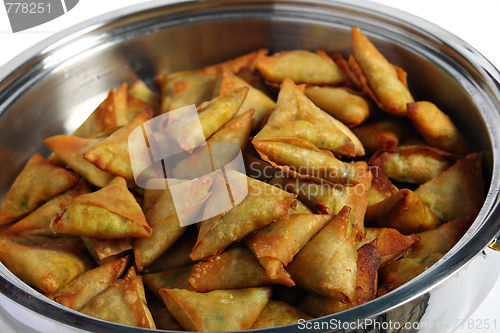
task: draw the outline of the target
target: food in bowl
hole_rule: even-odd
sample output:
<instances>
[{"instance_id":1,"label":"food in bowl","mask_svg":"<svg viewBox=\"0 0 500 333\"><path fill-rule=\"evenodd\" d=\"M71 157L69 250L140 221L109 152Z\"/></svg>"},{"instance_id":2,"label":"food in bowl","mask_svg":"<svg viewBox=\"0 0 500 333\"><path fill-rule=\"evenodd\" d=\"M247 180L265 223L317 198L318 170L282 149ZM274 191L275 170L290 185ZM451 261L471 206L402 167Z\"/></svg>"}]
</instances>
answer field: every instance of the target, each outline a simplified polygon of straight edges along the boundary
<instances>
[{"instance_id":1,"label":"food in bowl","mask_svg":"<svg viewBox=\"0 0 500 333\"><path fill-rule=\"evenodd\" d=\"M206 331L237 330L279 326L338 312L367 302L406 283L441 258L468 229L484 200L484 182L481 172L481 153L472 153L451 120L431 102L415 102L407 87L405 71L389 64L360 31L352 29L354 53L347 61L340 55L298 50L267 56L265 49L199 70L161 75L156 81L161 90L160 98L139 82L110 91L108 97L72 136L54 136L44 141L55 154L47 161L37 154L28 162L6 197L0 216L8 228L2 232L1 261L16 275L57 302L97 318L139 327ZM158 128L170 130L151 137L156 143L175 133L173 142L188 152L171 171L176 180L191 179L176 204L170 189L138 188L130 160L128 140L133 131L158 115L192 104L197 105L204 138L210 148L221 142L235 143L245 154L246 168L255 178L240 175L249 189L246 196L229 180L232 172L207 176L200 157L205 154L188 132L177 129L172 117ZM231 209L216 215L210 210L221 200L215 188L231 192ZM147 300L144 285L167 307L152 311L154 297ZM180 213L196 222L197 215L203 217L196 226L180 225ZM216 157L212 153L211 163L224 166L234 158ZM270 84L264 88L255 68ZM330 93L334 87L341 97L331 98ZM276 102L270 96L280 86ZM285 295L298 294L293 302ZM43 260L46 265L31 264Z\"/></svg>"}]
</instances>

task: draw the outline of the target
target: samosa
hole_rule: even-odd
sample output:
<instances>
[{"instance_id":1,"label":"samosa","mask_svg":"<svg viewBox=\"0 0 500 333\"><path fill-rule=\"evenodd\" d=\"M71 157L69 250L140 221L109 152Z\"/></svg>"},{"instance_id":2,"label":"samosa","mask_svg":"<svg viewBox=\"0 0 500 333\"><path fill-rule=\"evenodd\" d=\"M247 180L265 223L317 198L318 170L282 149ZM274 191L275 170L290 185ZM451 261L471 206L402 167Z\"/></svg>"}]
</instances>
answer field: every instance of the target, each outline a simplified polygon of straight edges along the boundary
<instances>
[{"instance_id":1,"label":"samosa","mask_svg":"<svg viewBox=\"0 0 500 333\"><path fill-rule=\"evenodd\" d=\"M439 253L435 253L425 258L403 258L392 263L382 268L379 273L379 284L378 297L379 297L399 287L408 282L425 271L443 257L443 254Z\"/></svg>"},{"instance_id":2,"label":"samosa","mask_svg":"<svg viewBox=\"0 0 500 333\"><path fill-rule=\"evenodd\" d=\"M190 265L178 268L154 273L148 273L142 275L144 283L148 288L158 299L158 300L162 301L162 297L160 295L159 290L164 288L175 289L184 289L193 290L193 288L188 281L188 277L189 277L194 265Z\"/></svg>"},{"instance_id":3,"label":"samosa","mask_svg":"<svg viewBox=\"0 0 500 333\"><path fill-rule=\"evenodd\" d=\"M119 126L118 121L117 112L123 114L126 107L126 85L123 85L115 91L112 87L110 90L107 97L93 112L72 134L72 136L83 138L89 138L95 135L106 131L111 128Z\"/></svg>"},{"instance_id":4,"label":"samosa","mask_svg":"<svg viewBox=\"0 0 500 333\"><path fill-rule=\"evenodd\" d=\"M218 290L205 293L200 293L179 289L161 289L160 293L166 302L166 305L170 312L184 329L189 330L196 330L200 332L231 331L250 329L253 325L267 304L272 294L272 287L261 287L259 288L251 288L227 290ZM169 294L170 298L163 296Z\"/></svg>"},{"instance_id":5,"label":"samosa","mask_svg":"<svg viewBox=\"0 0 500 333\"><path fill-rule=\"evenodd\" d=\"M407 103L412 103L414 100L406 84L406 73L401 69L394 66L383 56L363 33L359 28L351 28L354 57L350 59L350 65L356 73L360 81L371 96L383 110L395 115L400 116L406 115L407 109Z\"/></svg>"},{"instance_id":6,"label":"samosa","mask_svg":"<svg viewBox=\"0 0 500 333\"><path fill-rule=\"evenodd\" d=\"M333 298L345 302L352 298L354 294L356 274L356 246L361 236L359 230L353 227L350 219L351 209L345 206L319 233L310 240L307 244L294 258L291 263L287 266L287 270L298 286L325 296ZM331 276L326 275L328 272Z\"/></svg>"},{"instance_id":7,"label":"samosa","mask_svg":"<svg viewBox=\"0 0 500 333\"><path fill-rule=\"evenodd\" d=\"M484 180L482 174L482 152L468 154L465 158L459 160L447 170L418 187L415 192L422 200L439 218L443 222L454 220L473 211L481 208L485 199L485 189Z\"/></svg>"},{"instance_id":8,"label":"samosa","mask_svg":"<svg viewBox=\"0 0 500 333\"><path fill-rule=\"evenodd\" d=\"M356 137L345 125L317 107L305 96L289 77L285 76L281 85L275 109L270 115L268 121L259 133L255 137L256 140L271 138L295 138L304 140L309 142L320 149L326 149L339 154L350 156L364 156L364 148Z\"/></svg>"},{"instance_id":9,"label":"samosa","mask_svg":"<svg viewBox=\"0 0 500 333\"><path fill-rule=\"evenodd\" d=\"M242 239L247 235L266 226L276 220L285 217L289 216L291 207L296 206L295 195L286 192L260 181L252 179L236 172L228 172L228 176L236 182L247 188L248 193L237 205L223 214L216 215L202 222L200 226L200 233L196 244L190 256L194 260L202 259L219 253L225 249L229 245ZM207 208L212 204L210 199L207 204Z\"/></svg>"},{"instance_id":10,"label":"samosa","mask_svg":"<svg viewBox=\"0 0 500 333\"><path fill-rule=\"evenodd\" d=\"M115 177L107 186L98 191L77 197L74 201L57 214L51 223L51 229L56 233L66 233L81 236L108 239L135 237L149 237L151 234L151 228L146 221L144 214L141 208L134 197L129 191L126 185L125 179L121 177Z\"/></svg>"},{"instance_id":11,"label":"samosa","mask_svg":"<svg viewBox=\"0 0 500 333\"><path fill-rule=\"evenodd\" d=\"M367 99L342 88L334 87L327 87L313 86L305 89L305 95L317 106L349 127L357 126L368 119L373 111L374 105Z\"/></svg>"},{"instance_id":12,"label":"samosa","mask_svg":"<svg viewBox=\"0 0 500 333\"><path fill-rule=\"evenodd\" d=\"M373 155L369 162L371 165L375 165L381 168L386 176L396 181L417 184L421 184L437 176L449 168L460 156L451 154L432 147L423 146L411 147L400 146L394 149L379 150L376 154Z\"/></svg>"},{"instance_id":13,"label":"samosa","mask_svg":"<svg viewBox=\"0 0 500 333\"><path fill-rule=\"evenodd\" d=\"M219 87L217 96L222 95L234 89L246 86L249 90L245 100L238 111L235 116L239 116L251 109L255 110L252 116L254 120L252 127L252 132L257 132L261 127L262 121L267 114L274 109L276 103L262 91L254 87L238 76L233 73L227 67L223 66L221 70Z\"/></svg>"},{"instance_id":14,"label":"samosa","mask_svg":"<svg viewBox=\"0 0 500 333\"><path fill-rule=\"evenodd\" d=\"M367 208L365 218L365 225L372 227L383 227L394 228L403 234L414 234L426 230L430 230L438 227L441 223L438 217L425 203L416 193L408 189L402 189L382 201Z\"/></svg>"},{"instance_id":15,"label":"samosa","mask_svg":"<svg viewBox=\"0 0 500 333\"><path fill-rule=\"evenodd\" d=\"M406 258L424 258L435 253L440 253L445 254L459 241L473 223L479 211L477 210L446 223L435 229L422 232L416 235L420 238L419 242L412 246L404 256Z\"/></svg>"},{"instance_id":16,"label":"samosa","mask_svg":"<svg viewBox=\"0 0 500 333\"><path fill-rule=\"evenodd\" d=\"M146 302L143 283L141 276L136 275L134 268L131 267L125 277L116 281L109 287L82 308L80 312L100 319L124 325L138 327L155 329L155 323Z\"/></svg>"},{"instance_id":17,"label":"samosa","mask_svg":"<svg viewBox=\"0 0 500 333\"><path fill-rule=\"evenodd\" d=\"M297 308L291 305L279 300L270 299L269 302L262 312L257 320L251 328L252 329L259 329L277 327L279 326L295 324L299 322L299 320L309 320L313 318L304 312Z\"/></svg>"},{"instance_id":18,"label":"samosa","mask_svg":"<svg viewBox=\"0 0 500 333\"><path fill-rule=\"evenodd\" d=\"M29 235L54 236L53 232L50 228L50 223L56 214L74 200L78 196L91 192L90 184L84 179L80 179L75 186L50 200L22 219L10 226L8 229L18 235L23 236Z\"/></svg>"},{"instance_id":19,"label":"samosa","mask_svg":"<svg viewBox=\"0 0 500 333\"><path fill-rule=\"evenodd\" d=\"M378 120L370 121L362 124L351 129L354 134L361 142L366 152L366 154L371 155L380 149L389 149L397 146L412 134L412 130L411 125L402 119L390 118L385 118Z\"/></svg>"},{"instance_id":20,"label":"samosa","mask_svg":"<svg viewBox=\"0 0 500 333\"><path fill-rule=\"evenodd\" d=\"M114 175L102 170L84 158L84 154L100 143L105 139L104 137L98 138L83 138L75 136L57 135L45 139L44 142L56 155L61 160L70 168L86 179L92 184L101 188L107 185L114 177Z\"/></svg>"},{"instance_id":21,"label":"samosa","mask_svg":"<svg viewBox=\"0 0 500 333\"><path fill-rule=\"evenodd\" d=\"M257 68L268 81L281 83L285 76L289 76L296 84L303 83L314 85L328 85L341 83L347 79L346 75L338 67L331 58L305 50L293 50L291 51L284 51L276 53L270 56L262 57L257 61Z\"/></svg>"},{"instance_id":22,"label":"samosa","mask_svg":"<svg viewBox=\"0 0 500 333\"><path fill-rule=\"evenodd\" d=\"M254 139L252 143L264 161L297 178L310 179L319 182L324 181L330 184L346 184L354 185L360 182L360 179L356 173L353 164L344 162L329 154L321 151L316 146L305 140L294 138L272 138L270 139Z\"/></svg>"},{"instance_id":23,"label":"samosa","mask_svg":"<svg viewBox=\"0 0 500 333\"><path fill-rule=\"evenodd\" d=\"M78 276L69 283L52 294L48 295L48 297L65 306L78 311L94 298L109 287L113 283L122 276L126 268L130 261L130 256L125 256L107 264L88 271Z\"/></svg>"},{"instance_id":24,"label":"samosa","mask_svg":"<svg viewBox=\"0 0 500 333\"><path fill-rule=\"evenodd\" d=\"M146 219L152 229L151 237L135 240L134 245L134 251L137 268L139 272L152 263L157 259L175 243L183 234L186 230L189 224L195 222L195 219L203 207L210 194L209 192L212 182L209 176L176 185L181 187L180 193L178 189L173 195L171 189L168 185L174 184L174 180L170 179L166 180L161 179L167 186L165 190L146 189L144 200L144 208Z\"/></svg>"},{"instance_id":25,"label":"samosa","mask_svg":"<svg viewBox=\"0 0 500 333\"><path fill-rule=\"evenodd\" d=\"M0 211L0 225L9 223L18 220L32 212L42 204L74 186L79 178L77 174L56 166L46 161L44 157L39 154L35 154L30 158L16 178L14 182L3 200Z\"/></svg>"},{"instance_id":26,"label":"samosa","mask_svg":"<svg viewBox=\"0 0 500 333\"><path fill-rule=\"evenodd\" d=\"M221 167L226 165L233 161L238 155L245 150L252 126L253 120L252 116L253 110L248 111L232 119L228 122L207 141L207 145L202 145L192 154L185 159L180 161L173 169L173 177L181 179L191 179L205 175L215 171Z\"/></svg>"},{"instance_id":27,"label":"samosa","mask_svg":"<svg viewBox=\"0 0 500 333\"><path fill-rule=\"evenodd\" d=\"M380 267L383 267L400 258L406 254L413 247L417 246L420 239L420 236L414 234L406 235L401 234L398 230L391 228L365 228L365 237L358 245L359 248L367 244L373 243L375 239L377 240L375 244L377 252L381 257Z\"/></svg>"},{"instance_id":28,"label":"samosa","mask_svg":"<svg viewBox=\"0 0 500 333\"><path fill-rule=\"evenodd\" d=\"M276 279L278 277L292 281L288 273L284 269L293 259L293 258L308 242L313 237L331 220L331 216L327 215L301 214L295 214L285 219L281 219L258 231L252 234L245 239L246 243L258 259L267 272L270 278ZM292 286L296 283L282 283L286 285Z\"/></svg>"},{"instance_id":29,"label":"samosa","mask_svg":"<svg viewBox=\"0 0 500 333\"><path fill-rule=\"evenodd\" d=\"M152 109L150 108L142 111L129 123L118 130L84 154L84 158L102 170L109 173L125 178L129 183L133 183L135 180L130 159L129 150L129 136L133 130L152 118Z\"/></svg>"},{"instance_id":30,"label":"samosa","mask_svg":"<svg viewBox=\"0 0 500 333\"><path fill-rule=\"evenodd\" d=\"M47 294L52 294L78 276L92 267L92 262L73 247L61 244L42 246L34 246L29 240L16 240L14 234L10 234L13 236L4 236L0 237L0 261L15 275L25 282L38 288Z\"/></svg>"},{"instance_id":31,"label":"samosa","mask_svg":"<svg viewBox=\"0 0 500 333\"><path fill-rule=\"evenodd\" d=\"M252 252L242 242L234 245L222 253L211 257L207 260L202 261L196 264L190 274L188 280L191 285L199 292L206 292L214 290L239 289L243 288L258 287L277 284L284 284L290 286L295 285L289 276L277 276L273 278L269 277L266 271L259 262Z\"/></svg>"},{"instance_id":32,"label":"samosa","mask_svg":"<svg viewBox=\"0 0 500 333\"><path fill-rule=\"evenodd\" d=\"M425 101L421 101L408 104L408 118L410 118L414 127L422 136L426 142L435 147L452 153L464 155L470 152L470 150L465 140L457 128L448 115L443 112L433 103Z\"/></svg>"},{"instance_id":33,"label":"samosa","mask_svg":"<svg viewBox=\"0 0 500 333\"><path fill-rule=\"evenodd\" d=\"M168 121L165 130L173 141L175 141L183 150L190 151L200 146L230 120L234 117L245 99L249 89L248 87L241 87L233 90L225 94L200 105L197 109L198 114L189 114L185 113L180 110L173 113L169 113Z\"/></svg>"}]
</instances>

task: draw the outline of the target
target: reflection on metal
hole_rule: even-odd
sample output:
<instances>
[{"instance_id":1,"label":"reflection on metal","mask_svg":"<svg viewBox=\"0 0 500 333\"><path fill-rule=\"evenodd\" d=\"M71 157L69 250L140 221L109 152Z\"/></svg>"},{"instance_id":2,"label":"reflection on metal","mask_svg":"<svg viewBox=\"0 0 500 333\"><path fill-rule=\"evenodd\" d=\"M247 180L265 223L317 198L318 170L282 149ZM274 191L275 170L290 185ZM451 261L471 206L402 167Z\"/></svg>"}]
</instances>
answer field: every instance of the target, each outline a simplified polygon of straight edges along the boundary
<instances>
[{"instance_id":1,"label":"reflection on metal","mask_svg":"<svg viewBox=\"0 0 500 333\"><path fill-rule=\"evenodd\" d=\"M491 242L488 246L490 248L496 251L500 252L500 244L498 242L499 239L497 238Z\"/></svg>"}]
</instances>

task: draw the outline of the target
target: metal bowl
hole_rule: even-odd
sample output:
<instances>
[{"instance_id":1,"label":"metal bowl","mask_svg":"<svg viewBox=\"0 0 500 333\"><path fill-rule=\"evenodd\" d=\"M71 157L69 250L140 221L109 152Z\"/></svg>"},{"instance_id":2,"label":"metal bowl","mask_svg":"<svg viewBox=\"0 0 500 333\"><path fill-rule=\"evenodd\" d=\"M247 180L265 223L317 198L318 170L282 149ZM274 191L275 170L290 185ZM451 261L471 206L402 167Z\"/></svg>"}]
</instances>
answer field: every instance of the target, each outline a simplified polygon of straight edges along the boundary
<instances>
[{"instance_id":1,"label":"metal bowl","mask_svg":"<svg viewBox=\"0 0 500 333\"><path fill-rule=\"evenodd\" d=\"M347 55L351 53L350 26L360 27L388 59L408 71L409 85L417 100L430 100L445 107L474 150L485 151L484 172L490 184L486 201L474 224L458 244L435 265L409 283L386 295L364 305L333 315L312 321L307 325L294 325L271 329L275 332L298 332L310 327L312 331L373 332L450 332L476 309L496 281L500 268L490 257L496 255L488 246L495 247L500 223L498 206L500 153L500 73L480 54L455 36L425 21L394 9L363 1L214 0L210 1L191 1L168 5L161 1L152 1L100 16L59 33L26 51L0 69L0 196L4 195L28 158L35 152L49 153L42 140L53 135L72 132L104 98L110 87L141 78L149 84L158 73L195 68L225 60L265 46L274 51L301 48L335 50ZM92 318L66 308L40 295L0 264L0 313L2 332L145 332L150 330L122 326Z\"/></svg>"}]
</instances>

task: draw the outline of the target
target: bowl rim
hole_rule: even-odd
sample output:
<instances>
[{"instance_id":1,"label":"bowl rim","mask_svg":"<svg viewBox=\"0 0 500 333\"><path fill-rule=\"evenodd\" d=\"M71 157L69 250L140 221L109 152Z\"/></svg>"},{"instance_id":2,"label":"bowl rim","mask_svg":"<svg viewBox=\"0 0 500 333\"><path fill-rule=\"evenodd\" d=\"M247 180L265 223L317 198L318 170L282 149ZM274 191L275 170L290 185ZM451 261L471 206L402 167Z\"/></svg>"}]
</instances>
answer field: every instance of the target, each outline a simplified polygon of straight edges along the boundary
<instances>
[{"instance_id":1,"label":"bowl rim","mask_svg":"<svg viewBox=\"0 0 500 333\"><path fill-rule=\"evenodd\" d=\"M471 46L449 32L430 22L394 8L362 0L247 0L243 1L233 0L183 0L179 1L157 0L133 5L94 17L55 34L26 50L0 68L0 117L15 96L2 97L2 91L28 76L30 68L40 65L47 56L54 52L74 43L78 38L107 29L121 21L138 16L142 13L148 13L155 9L160 8L171 11L173 15L192 10L216 10L221 7L240 6L244 4L287 6L308 6L325 7L338 6L360 11L370 11L372 15L425 33L430 38L449 46L461 57L471 64L485 80L497 102L500 101L500 73L493 65ZM492 160L493 166L490 186L486 200L474 224L476 229L467 233L452 250L447 253L437 264L407 284L400 287L395 291L355 308L317 319L312 321L325 321L331 318L336 318L342 322L351 322L359 318L366 318L376 316L424 295L456 274L478 256L499 234L500 227L499 188L500 182L499 165L499 156L495 153L500 147L500 135L491 130L487 121L493 152ZM31 295L21 288L13 292L6 286L18 288L20 281L8 271L7 276L0 274L0 292L12 300L26 307L22 302L29 297L32 301L33 296L46 304L42 308L44 312L32 309L42 315L70 326L74 325L74 317L85 317L86 322L90 321L99 328L106 329L118 328L126 332L143 332L151 330L131 327L106 322L69 309L40 295L33 290ZM499 110L492 110L488 116L498 122L500 119ZM63 315L47 313L47 306L57 311L64 310ZM273 329L277 332L286 331L288 326ZM53 63L54 68L70 58ZM89 328L87 323L85 327L73 326L82 329Z\"/></svg>"}]
</instances>

